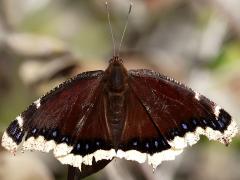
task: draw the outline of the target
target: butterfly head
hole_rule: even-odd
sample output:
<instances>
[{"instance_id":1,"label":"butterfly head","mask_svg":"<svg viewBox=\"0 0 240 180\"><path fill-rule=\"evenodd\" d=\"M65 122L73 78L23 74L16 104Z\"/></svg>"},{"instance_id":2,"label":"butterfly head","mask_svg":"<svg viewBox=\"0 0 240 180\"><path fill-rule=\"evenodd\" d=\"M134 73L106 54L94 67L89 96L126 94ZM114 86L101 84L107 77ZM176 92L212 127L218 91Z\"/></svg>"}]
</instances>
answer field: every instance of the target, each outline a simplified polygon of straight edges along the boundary
<instances>
[{"instance_id":1,"label":"butterfly head","mask_svg":"<svg viewBox=\"0 0 240 180\"><path fill-rule=\"evenodd\" d=\"M128 74L127 76L127 71L123 65L123 61L119 56L115 56L109 61L109 65L105 72L105 78L104 78L108 88L110 91L114 91L119 92L124 90L127 82Z\"/></svg>"},{"instance_id":2,"label":"butterfly head","mask_svg":"<svg viewBox=\"0 0 240 180\"><path fill-rule=\"evenodd\" d=\"M123 60L118 56L114 56L110 59L109 64L123 64Z\"/></svg>"}]
</instances>

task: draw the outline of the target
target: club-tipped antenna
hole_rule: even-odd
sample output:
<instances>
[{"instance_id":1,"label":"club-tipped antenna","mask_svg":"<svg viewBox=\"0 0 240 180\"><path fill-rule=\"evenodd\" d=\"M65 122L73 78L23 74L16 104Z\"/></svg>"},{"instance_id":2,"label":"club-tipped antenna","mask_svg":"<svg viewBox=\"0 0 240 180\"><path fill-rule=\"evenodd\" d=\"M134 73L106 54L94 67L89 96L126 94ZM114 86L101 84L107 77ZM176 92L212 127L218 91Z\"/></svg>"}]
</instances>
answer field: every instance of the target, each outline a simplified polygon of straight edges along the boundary
<instances>
[{"instance_id":1,"label":"club-tipped antenna","mask_svg":"<svg viewBox=\"0 0 240 180\"><path fill-rule=\"evenodd\" d=\"M122 34L119 46L118 51L118 56L120 54L121 48L125 34L128 24L129 20L129 17L131 13L133 4L134 3L130 2L129 10L127 16L126 21Z\"/></svg>"},{"instance_id":2,"label":"club-tipped antenna","mask_svg":"<svg viewBox=\"0 0 240 180\"><path fill-rule=\"evenodd\" d=\"M110 15L109 5L107 1L106 0L105 4L107 12L108 20L109 27L112 39L113 49L113 55L116 56L116 49L115 40L114 36L111 22Z\"/></svg>"}]
</instances>

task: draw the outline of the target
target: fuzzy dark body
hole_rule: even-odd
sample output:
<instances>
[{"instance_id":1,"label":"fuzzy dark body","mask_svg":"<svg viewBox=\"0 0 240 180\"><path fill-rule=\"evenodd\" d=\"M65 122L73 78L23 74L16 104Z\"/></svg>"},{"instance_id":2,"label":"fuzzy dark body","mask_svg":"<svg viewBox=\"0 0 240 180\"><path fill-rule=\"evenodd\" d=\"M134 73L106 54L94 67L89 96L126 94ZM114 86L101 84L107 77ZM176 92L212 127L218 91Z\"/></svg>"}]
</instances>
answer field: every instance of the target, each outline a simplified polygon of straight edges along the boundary
<instances>
[{"instance_id":1,"label":"fuzzy dark body","mask_svg":"<svg viewBox=\"0 0 240 180\"><path fill-rule=\"evenodd\" d=\"M105 104L107 120L109 124L110 128L110 133L111 133L114 146L116 147L120 141L121 136L123 129L126 117L127 107L126 98L128 94L128 76L127 71L119 60L115 59L112 59L112 62L106 71L103 79L104 83Z\"/></svg>"}]
</instances>

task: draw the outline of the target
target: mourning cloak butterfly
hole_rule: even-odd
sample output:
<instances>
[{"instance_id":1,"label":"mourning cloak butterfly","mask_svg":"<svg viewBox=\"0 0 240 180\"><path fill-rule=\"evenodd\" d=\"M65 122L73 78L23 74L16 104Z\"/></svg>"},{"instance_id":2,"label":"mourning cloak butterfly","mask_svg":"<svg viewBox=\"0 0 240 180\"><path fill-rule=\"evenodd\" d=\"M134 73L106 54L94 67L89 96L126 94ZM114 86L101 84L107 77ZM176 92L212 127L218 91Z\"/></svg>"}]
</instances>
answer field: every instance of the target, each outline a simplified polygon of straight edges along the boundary
<instances>
[{"instance_id":1,"label":"mourning cloak butterfly","mask_svg":"<svg viewBox=\"0 0 240 180\"><path fill-rule=\"evenodd\" d=\"M122 60L116 56L110 60L108 68L104 71L94 71L82 73L60 85L50 92L30 105L27 109L13 121L4 133L2 140L2 145L8 150L15 152L22 142L22 150L36 150L46 152L53 150L55 156L62 164L68 164L81 170L82 165L92 165L93 162L97 162L103 160L110 160L116 157L135 161L142 163L146 161L155 169L162 161L169 160L173 160L177 155L181 153L186 146L196 144L200 135L205 135L211 140L216 140L228 145L236 134L238 130L235 122L227 112L219 106L205 97L197 93L171 78L162 75L153 71L144 69L127 71L123 65Z\"/></svg>"}]
</instances>

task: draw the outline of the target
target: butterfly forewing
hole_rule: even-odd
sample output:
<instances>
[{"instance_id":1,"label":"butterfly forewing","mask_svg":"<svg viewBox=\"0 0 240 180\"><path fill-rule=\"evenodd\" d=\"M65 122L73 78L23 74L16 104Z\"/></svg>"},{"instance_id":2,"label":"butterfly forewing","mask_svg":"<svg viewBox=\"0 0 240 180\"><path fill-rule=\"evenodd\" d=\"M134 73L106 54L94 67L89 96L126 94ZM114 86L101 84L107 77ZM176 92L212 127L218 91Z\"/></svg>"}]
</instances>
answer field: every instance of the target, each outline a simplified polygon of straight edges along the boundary
<instances>
[{"instance_id":1,"label":"butterfly forewing","mask_svg":"<svg viewBox=\"0 0 240 180\"><path fill-rule=\"evenodd\" d=\"M166 140L161 133L155 124L152 120L148 112L136 95L130 88L126 98L127 98L127 112L125 124L123 130L118 152L118 157L123 157L129 160L134 160L142 163L146 161L149 155L151 155L156 152L160 152L164 150L169 149L170 147Z\"/></svg>"},{"instance_id":2,"label":"butterfly forewing","mask_svg":"<svg viewBox=\"0 0 240 180\"><path fill-rule=\"evenodd\" d=\"M71 80L64 83L34 103L11 123L4 135L2 144L9 150L15 151L18 146L23 139L23 135L26 134L26 141L23 145L23 148L28 149L34 149L44 151L48 151L54 148L54 144L65 144L69 146L73 146L79 135L84 130L83 126L88 119L92 111L96 110L96 102L101 92L101 82L103 75L103 71L95 71L81 74ZM109 132L104 129L101 133L105 138L104 133ZM91 136L96 135L96 138L99 138L99 134L96 133ZM46 141L52 143L46 144ZM102 117L104 121L104 114Z\"/></svg>"},{"instance_id":3,"label":"butterfly forewing","mask_svg":"<svg viewBox=\"0 0 240 180\"><path fill-rule=\"evenodd\" d=\"M83 123L86 119L85 117L89 114L93 107L97 97L99 94L99 85L102 77L102 73L94 73L89 73L84 75L85 78L78 78L72 81L66 86L58 88L52 92L40 99L40 104L38 108L28 116L30 109L22 114L24 121L23 128L29 132L34 128L57 129L62 131L58 133L72 135L79 129L75 129L77 124Z\"/></svg>"},{"instance_id":4,"label":"butterfly forewing","mask_svg":"<svg viewBox=\"0 0 240 180\"><path fill-rule=\"evenodd\" d=\"M102 160L111 160L116 154L114 148L113 150L113 145L111 133L106 116L106 108L105 101L106 97L102 90L101 84L96 90L100 92L93 103L94 103L89 113L86 111L83 118L82 116L82 121L78 121L78 122L75 126L75 130L76 130L74 135L75 139L74 143L72 143L72 149L64 154L61 154L61 156L55 156L64 164L69 164L75 167L81 168L82 165L88 166L93 164L94 162L98 162Z\"/></svg>"}]
</instances>

